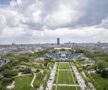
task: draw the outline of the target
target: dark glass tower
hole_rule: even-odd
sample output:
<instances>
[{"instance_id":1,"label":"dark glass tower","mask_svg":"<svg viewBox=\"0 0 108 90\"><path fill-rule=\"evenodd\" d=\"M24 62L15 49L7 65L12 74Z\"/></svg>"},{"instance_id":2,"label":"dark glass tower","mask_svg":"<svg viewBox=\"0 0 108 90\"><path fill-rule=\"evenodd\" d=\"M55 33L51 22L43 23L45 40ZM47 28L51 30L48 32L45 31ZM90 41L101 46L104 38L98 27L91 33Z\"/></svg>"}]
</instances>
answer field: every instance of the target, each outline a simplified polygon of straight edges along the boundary
<instances>
[{"instance_id":1,"label":"dark glass tower","mask_svg":"<svg viewBox=\"0 0 108 90\"><path fill-rule=\"evenodd\" d=\"M60 40L61 39L57 38L57 45L60 45Z\"/></svg>"}]
</instances>

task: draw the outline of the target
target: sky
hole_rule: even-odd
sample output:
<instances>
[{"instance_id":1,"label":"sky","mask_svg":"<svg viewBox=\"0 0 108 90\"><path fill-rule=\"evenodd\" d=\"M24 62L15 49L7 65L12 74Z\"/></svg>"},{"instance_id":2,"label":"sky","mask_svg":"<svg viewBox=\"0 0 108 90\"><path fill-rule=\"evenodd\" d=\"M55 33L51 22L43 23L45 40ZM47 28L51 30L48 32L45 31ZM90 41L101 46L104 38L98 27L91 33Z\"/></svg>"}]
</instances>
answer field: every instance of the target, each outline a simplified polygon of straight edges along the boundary
<instances>
[{"instance_id":1,"label":"sky","mask_svg":"<svg viewBox=\"0 0 108 90\"><path fill-rule=\"evenodd\" d=\"M56 38L59 37L60 38L62 43L69 42L81 42L85 43L86 42L96 42L100 41L101 42L108 42L108 0L0 0L0 44L6 44L14 42L15 43L54 43L56 42Z\"/></svg>"}]
</instances>

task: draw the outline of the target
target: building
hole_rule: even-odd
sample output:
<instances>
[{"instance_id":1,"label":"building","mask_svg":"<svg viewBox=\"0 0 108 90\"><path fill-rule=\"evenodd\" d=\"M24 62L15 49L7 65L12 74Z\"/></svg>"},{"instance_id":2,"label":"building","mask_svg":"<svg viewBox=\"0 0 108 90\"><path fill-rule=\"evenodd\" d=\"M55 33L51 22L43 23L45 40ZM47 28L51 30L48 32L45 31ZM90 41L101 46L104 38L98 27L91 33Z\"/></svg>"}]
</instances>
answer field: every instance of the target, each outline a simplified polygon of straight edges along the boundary
<instances>
[{"instance_id":1,"label":"building","mask_svg":"<svg viewBox=\"0 0 108 90\"><path fill-rule=\"evenodd\" d=\"M71 50L73 48L65 47L55 47L54 50Z\"/></svg>"},{"instance_id":2,"label":"building","mask_svg":"<svg viewBox=\"0 0 108 90\"><path fill-rule=\"evenodd\" d=\"M57 38L57 45L60 45L60 40L61 39Z\"/></svg>"}]
</instances>

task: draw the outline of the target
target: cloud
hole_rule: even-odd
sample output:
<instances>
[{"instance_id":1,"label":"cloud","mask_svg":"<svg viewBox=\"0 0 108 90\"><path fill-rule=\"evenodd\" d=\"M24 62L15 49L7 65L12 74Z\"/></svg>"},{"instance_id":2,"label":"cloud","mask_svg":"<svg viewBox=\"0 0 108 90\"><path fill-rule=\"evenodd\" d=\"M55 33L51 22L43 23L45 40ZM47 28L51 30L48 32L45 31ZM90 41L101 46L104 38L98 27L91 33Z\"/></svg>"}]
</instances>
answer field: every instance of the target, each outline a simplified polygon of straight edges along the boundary
<instances>
[{"instance_id":1,"label":"cloud","mask_svg":"<svg viewBox=\"0 0 108 90\"><path fill-rule=\"evenodd\" d=\"M67 41L76 42L96 42L98 41L107 42L108 34L108 30L107 30L104 28L87 27L86 27L84 27L79 29L63 28L59 28L54 30L44 29L43 31L35 30L25 30L21 28L17 28L11 29L13 28L7 28L5 29L0 37L2 39L7 39L9 43L13 42L20 43L36 43L41 42L39 43L54 42L52 43L56 42L56 38L59 37L60 37L62 42L69 42ZM1 43L3 42L2 40ZM8 32L9 31L11 32Z\"/></svg>"},{"instance_id":2,"label":"cloud","mask_svg":"<svg viewBox=\"0 0 108 90\"><path fill-rule=\"evenodd\" d=\"M105 1L99 0L89 0L89 2L86 6L85 11L85 13L79 20L76 24L78 25L79 24L81 26L91 26L96 25L101 23L103 19L105 19L108 15L108 8L107 10L108 6L108 0L103 0Z\"/></svg>"},{"instance_id":3,"label":"cloud","mask_svg":"<svg viewBox=\"0 0 108 90\"><path fill-rule=\"evenodd\" d=\"M98 28L99 28L103 27L107 29L108 27L108 17L107 17L101 21L98 25L95 26Z\"/></svg>"},{"instance_id":4,"label":"cloud","mask_svg":"<svg viewBox=\"0 0 108 90\"><path fill-rule=\"evenodd\" d=\"M45 19L46 25L50 27L59 27L70 23L73 22L77 21L78 17L77 18L75 17L77 14L77 12L73 10L73 12L70 7L67 7L63 5L60 5L59 9L51 14L52 15L48 15Z\"/></svg>"},{"instance_id":5,"label":"cloud","mask_svg":"<svg viewBox=\"0 0 108 90\"><path fill-rule=\"evenodd\" d=\"M82 17L84 13L83 7L84 8L86 6L87 0L84 0L83 4L81 0L78 1L74 0L69 0L68 2L65 0L45 0L47 1L41 0L30 0L32 1L26 0L12 0L10 3L12 9L13 9L19 13L21 13L26 19L27 20L23 23L26 24L31 28L35 26L32 25L36 25L37 28L32 28L35 29L43 29L41 28L45 26L52 29L55 28L57 28L65 26L68 26L68 24L73 23L73 24L78 21L78 19ZM42 27L37 27L40 26Z\"/></svg>"},{"instance_id":6,"label":"cloud","mask_svg":"<svg viewBox=\"0 0 108 90\"><path fill-rule=\"evenodd\" d=\"M4 29L6 25L6 21L5 16L1 15L0 16L0 30L3 30Z\"/></svg>"},{"instance_id":7,"label":"cloud","mask_svg":"<svg viewBox=\"0 0 108 90\"><path fill-rule=\"evenodd\" d=\"M102 41L107 42L108 30L107 31L108 25L108 8L107 10L108 5L108 1L107 0L101 1L103 0L83 0L83 3L82 0L40 0L11 0L10 3L10 5L6 6L0 5L0 43L21 42L29 43L38 42L51 42L55 41L56 43L56 37L60 37L64 40L63 42L71 41L80 42L91 42Z\"/></svg>"},{"instance_id":8,"label":"cloud","mask_svg":"<svg viewBox=\"0 0 108 90\"><path fill-rule=\"evenodd\" d=\"M65 0L59 0L57 4L56 9L53 9L53 12L47 14L45 18L45 22L47 27L53 28L57 28L65 26L71 23L73 23L73 24L78 21L79 17L80 19L81 17L84 13L82 9L85 7L85 5L84 4L88 2L86 2L81 5L81 0L78 1L74 0L69 0L68 2ZM82 10L82 13L81 11Z\"/></svg>"}]
</instances>

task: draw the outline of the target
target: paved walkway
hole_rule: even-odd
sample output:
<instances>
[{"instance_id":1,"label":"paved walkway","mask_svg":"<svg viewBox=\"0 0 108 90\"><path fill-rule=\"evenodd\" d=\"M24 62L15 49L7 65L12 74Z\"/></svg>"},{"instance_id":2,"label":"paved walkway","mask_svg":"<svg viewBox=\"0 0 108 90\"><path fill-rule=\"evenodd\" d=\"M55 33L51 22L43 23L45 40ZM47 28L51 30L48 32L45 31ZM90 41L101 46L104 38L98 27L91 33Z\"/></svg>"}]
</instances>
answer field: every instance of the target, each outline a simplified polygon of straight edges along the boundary
<instances>
[{"instance_id":1,"label":"paved walkway","mask_svg":"<svg viewBox=\"0 0 108 90\"><path fill-rule=\"evenodd\" d=\"M6 88L10 90L15 87L15 82L16 81L12 82L12 84L7 86Z\"/></svg>"},{"instance_id":2,"label":"paved walkway","mask_svg":"<svg viewBox=\"0 0 108 90\"><path fill-rule=\"evenodd\" d=\"M73 71L73 69L71 73L74 83L75 84L76 84L75 79L72 73ZM76 89L77 90L77 87L75 87ZM69 66L71 67L71 65ZM71 69L72 69L73 68L71 68Z\"/></svg>"},{"instance_id":3,"label":"paved walkway","mask_svg":"<svg viewBox=\"0 0 108 90\"><path fill-rule=\"evenodd\" d=\"M33 72L34 76L31 82L31 87L35 88L34 87L34 85L33 84L35 80L36 76L35 72L34 74Z\"/></svg>"},{"instance_id":4,"label":"paved walkway","mask_svg":"<svg viewBox=\"0 0 108 90\"><path fill-rule=\"evenodd\" d=\"M47 83L46 89L44 90L52 90L53 86L53 84L56 72L57 68L57 63L55 63L52 70L51 71L50 77Z\"/></svg>"},{"instance_id":5,"label":"paved walkway","mask_svg":"<svg viewBox=\"0 0 108 90\"><path fill-rule=\"evenodd\" d=\"M72 62L71 66L76 77L79 84L81 88L81 90L89 90L86 85L85 82L85 81L79 72L74 64Z\"/></svg>"},{"instance_id":6,"label":"paved walkway","mask_svg":"<svg viewBox=\"0 0 108 90\"><path fill-rule=\"evenodd\" d=\"M90 82L88 82L88 84L91 90L96 90L96 89L92 83ZM83 72L85 71L80 72L82 73L84 77L86 77L85 73Z\"/></svg>"}]
</instances>

